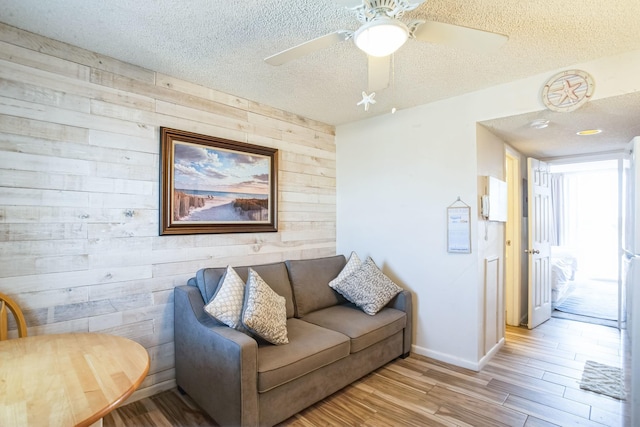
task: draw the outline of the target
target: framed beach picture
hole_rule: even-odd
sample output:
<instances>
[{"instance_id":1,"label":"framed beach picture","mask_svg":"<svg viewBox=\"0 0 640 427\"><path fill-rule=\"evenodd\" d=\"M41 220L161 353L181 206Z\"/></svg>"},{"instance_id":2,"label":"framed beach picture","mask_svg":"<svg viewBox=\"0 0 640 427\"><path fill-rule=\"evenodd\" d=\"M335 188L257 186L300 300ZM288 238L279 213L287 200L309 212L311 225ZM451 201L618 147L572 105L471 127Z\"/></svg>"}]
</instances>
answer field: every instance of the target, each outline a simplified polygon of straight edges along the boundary
<instances>
[{"instance_id":1,"label":"framed beach picture","mask_svg":"<svg viewBox=\"0 0 640 427\"><path fill-rule=\"evenodd\" d=\"M160 131L161 175L160 214L160 234L240 233L245 232L277 232L277 149L270 148L162 127Z\"/></svg>"}]
</instances>

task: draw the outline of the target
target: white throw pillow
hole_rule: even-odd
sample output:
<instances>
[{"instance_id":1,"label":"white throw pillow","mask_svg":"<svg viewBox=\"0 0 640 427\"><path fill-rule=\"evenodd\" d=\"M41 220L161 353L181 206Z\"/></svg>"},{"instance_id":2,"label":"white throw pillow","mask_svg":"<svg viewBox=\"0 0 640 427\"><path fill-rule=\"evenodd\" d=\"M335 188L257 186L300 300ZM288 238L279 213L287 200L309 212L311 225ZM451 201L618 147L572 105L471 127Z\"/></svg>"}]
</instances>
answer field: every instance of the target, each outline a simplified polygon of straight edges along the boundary
<instances>
[{"instance_id":1,"label":"white throw pillow","mask_svg":"<svg viewBox=\"0 0 640 427\"><path fill-rule=\"evenodd\" d=\"M330 287L337 290L336 286L351 274L357 270L361 267L362 263L356 252L352 252L346 264L336 278L330 281L329 284Z\"/></svg>"},{"instance_id":2,"label":"white throw pillow","mask_svg":"<svg viewBox=\"0 0 640 427\"><path fill-rule=\"evenodd\" d=\"M245 332L247 332L241 322L241 318L244 301L245 283L231 266L227 266L224 276L220 279L220 283L214 295L209 302L204 308L207 313L220 322L232 328Z\"/></svg>"},{"instance_id":3,"label":"white throw pillow","mask_svg":"<svg viewBox=\"0 0 640 427\"><path fill-rule=\"evenodd\" d=\"M287 329L286 320L286 302L285 298L277 294L253 269L249 268L249 274L246 286L244 307L242 314L242 321L245 327L252 333L260 337L273 344L279 345L288 343Z\"/></svg>"},{"instance_id":4,"label":"white throw pillow","mask_svg":"<svg viewBox=\"0 0 640 427\"><path fill-rule=\"evenodd\" d=\"M372 259L368 257L361 267L336 285L334 289L340 293L348 300L356 305L369 315L374 315L379 311L394 297L403 290L390 279L377 267Z\"/></svg>"}]
</instances>

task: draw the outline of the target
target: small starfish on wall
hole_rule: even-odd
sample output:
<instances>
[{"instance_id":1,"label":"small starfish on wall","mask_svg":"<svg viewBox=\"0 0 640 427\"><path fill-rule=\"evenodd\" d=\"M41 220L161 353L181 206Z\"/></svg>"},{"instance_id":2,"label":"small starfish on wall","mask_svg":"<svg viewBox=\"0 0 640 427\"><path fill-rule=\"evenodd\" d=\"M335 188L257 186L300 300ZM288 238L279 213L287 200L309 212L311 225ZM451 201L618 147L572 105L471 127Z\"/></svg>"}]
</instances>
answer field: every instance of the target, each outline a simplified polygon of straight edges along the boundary
<instances>
[{"instance_id":1,"label":"small starfish on wall","mask_svg":"<svg viewBox=\"0 0 640 427\"><path fill-rule=\"evenodd\" d=\"M363 97L361 101L357 103L357 107L364 104L364 110L368 112L370 105L372 105L376 103L375 99L374 99L376 94L373 92L369 95L367 95L363 90L362 94L362 98Z\"/></svg>"},{"instance_id":2,"label":"small starfish on wall","mask_svg":"<svg viewBox=\"0 0 640 427\"><path fill-rule=\"evenodd\" d=\"M563 87L554 91L555 93L559 93L560 99L557 105L563 104L568 98L571 103L575 103L579 98L575 93L577 89L579 89L582 83L578 82L573 85L567 80L563 80Z\"/></svg>"}]
</instances>

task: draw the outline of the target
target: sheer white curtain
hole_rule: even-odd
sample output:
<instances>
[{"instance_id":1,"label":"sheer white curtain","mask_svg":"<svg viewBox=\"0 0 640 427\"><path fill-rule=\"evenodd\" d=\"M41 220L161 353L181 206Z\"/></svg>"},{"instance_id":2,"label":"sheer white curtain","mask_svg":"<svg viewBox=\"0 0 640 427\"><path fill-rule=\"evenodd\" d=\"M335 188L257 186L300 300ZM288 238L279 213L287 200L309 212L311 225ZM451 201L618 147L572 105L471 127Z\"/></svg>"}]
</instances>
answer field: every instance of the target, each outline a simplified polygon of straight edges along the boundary
<instances>
[{"instance_id":1,"label":"sheer white curtain","mask_svg":"<svg viewBox=\"0 0 640 427\"><path fill-rule=\"evenodd\" d=\"M564 243L564 237L561 232L564 228L564 219L563 215L564 209L564 204L562 201L564 193L563 188L564 174L551 174L551 197L552 211L551 244L558 247Z\"/></svg>"},{"instance_id":2,"label":"sheer white curtain","mask_svg":"<svg viewBox=\"0 0 640 427\"><path fill-rule=\"evenodd\" d=\"M551 241L553 246L565 246L570 245L573 240L570 235L571 229L571 214L575 215L571 208L571 198L568 196L572 193L568 189L571 183L570 175L566 175L562 173L553 173L551 176L551 192L552 214L552 230Z\"/></svg>"},{"instance_id":3,"label":"sheer white curtain","mask_svg":"<svg viewBox=\"0 0 640 427\"><path fill-rule=\"evenodd\" d=\"M556 246L576 246L578 238L577 237L578 229L576 220L579 216L580 204L578 200L579 194L579 178L575 174L551 173L551 180L552 225L552 244Z\"/></svg>"},{"instance_id":4,"label":"sheer white curtain","mask_svg":"<svg viewBox=\"0 0 640 427\"><path fill-rule=\"evenodd\" d=\"M580 270L594 277L614 277L617 273L617 169L557 172L551 174L552 231L551 236L552 245L561 246L576 256L579 260Z\"/></svg>"}]
</instances>

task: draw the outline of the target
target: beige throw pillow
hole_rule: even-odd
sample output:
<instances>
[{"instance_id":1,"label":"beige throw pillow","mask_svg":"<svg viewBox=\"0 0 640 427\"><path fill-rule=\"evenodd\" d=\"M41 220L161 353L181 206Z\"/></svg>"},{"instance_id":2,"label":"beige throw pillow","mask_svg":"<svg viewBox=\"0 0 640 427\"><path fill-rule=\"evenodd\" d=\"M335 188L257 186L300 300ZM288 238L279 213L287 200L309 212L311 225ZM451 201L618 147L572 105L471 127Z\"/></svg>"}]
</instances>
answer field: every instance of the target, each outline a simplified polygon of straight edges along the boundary
<instances>
[{"instance_id":1,"label":"beige throw pillow","mask_svg":"<svg viewBox=\"0 0 640 427\"><path fill-rule=\"evenodd\" d=\"M245 293L245 300L242 315L242 321L245 327L252 333L260 337L273 344L279 345L288 343L286 320L286 303L285 298L279 295L250 267Z\"/></svg>"},{"instance_id":2,"label":"beige throw pillow","mask_svg":"<svg viewBox=\"0 0 640 427\"><path fill-rule=\"evenodd\" d=\"M351 274L357 270L361 267L362 263L356 252L352 252L346 264L336 278L330 281L329 284L330 287L337 290L336 286Z\"/></svg>"},{"instance_id":3,"label":"beige throw pillow","mask_svg":"<svg viewBox=\"0 0 640 427\"><path fill-rule=\"evenodd\" d=\"M351 274L335 285L334 289L339 292L348 300L356 305L369 315L374 315L379 311L394 297L403 290L392 281L377 267L372 259L368 257L361 267Z\"/></svg>"},{"instance_id":4,"label":"beige throw pillow","mask_svg":"<svg viewBox=\"0 0 640 427\"><path fill-rule=\"evenodd\" d=\"M247 332L241 322L241 318L244 301L245 283L231 266L227 266L226 272L222 278L216 292L209 302L204 308L207 313L220 322L232 328L245 332Z\"/></svg>"}]
</instances>

